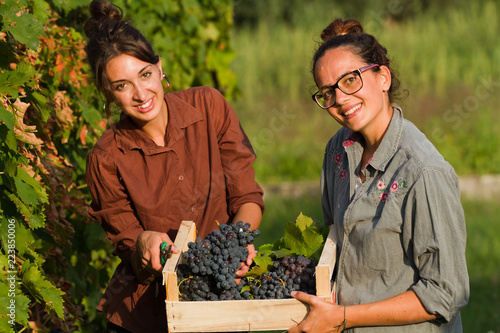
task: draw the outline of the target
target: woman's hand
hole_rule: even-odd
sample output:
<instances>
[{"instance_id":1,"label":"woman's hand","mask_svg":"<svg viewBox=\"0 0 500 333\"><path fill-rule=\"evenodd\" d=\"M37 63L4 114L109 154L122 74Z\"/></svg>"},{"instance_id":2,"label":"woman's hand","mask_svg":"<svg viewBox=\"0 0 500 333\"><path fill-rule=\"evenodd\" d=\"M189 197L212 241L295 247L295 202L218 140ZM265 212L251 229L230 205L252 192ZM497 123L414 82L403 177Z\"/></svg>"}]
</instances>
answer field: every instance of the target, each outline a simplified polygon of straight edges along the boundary
<instances>
[{"instance_id":1,"label":"woman's hand","mask_svg":"<svg viewBox=\"0 0 500 333\"><path fill-rule=\"evenodd\" d=\"M322 300L316 296L298 291L300 292L292 292L292 296L298 300L308 304L310 308L310 311L306 318L298 325L288 330L289 333L299 333L304 332L319 333L342 332L344 325L344 306L337 305Z\"/></svg>"},{"instance_id":2,"label":"woman's hand","mask_svg":"<svg viewBox=\"0 0 500 333\"><path fill-rule=\"evenodd\" d=\"M155 276L160 275L163 267L160 261L160 246L162 242L167 242L169 245L172 244L172 249L173 253L178 253L179 251L175 246L167 234L154 231L143 231L138 237L136 243L136 250L132 253L131 262L132 266L140 283L146 284L151 283Z\"/></svg>"},{"instance_id":3,"label":"woman's hand","mask_svg":"<svg viewBox=\"0 0 500 333\"><path fill-rule=\"evenodd\" d=\"M236 271L236 276L240 278L244 276L249 271L250 267L253 262L253 257L254 259L257 255L255 248L253 244L250 244L246 246L249 251L246 261L242 262L240 268ZM240 279L237 279L238 284Z\"/></svg>"}]
</instances>

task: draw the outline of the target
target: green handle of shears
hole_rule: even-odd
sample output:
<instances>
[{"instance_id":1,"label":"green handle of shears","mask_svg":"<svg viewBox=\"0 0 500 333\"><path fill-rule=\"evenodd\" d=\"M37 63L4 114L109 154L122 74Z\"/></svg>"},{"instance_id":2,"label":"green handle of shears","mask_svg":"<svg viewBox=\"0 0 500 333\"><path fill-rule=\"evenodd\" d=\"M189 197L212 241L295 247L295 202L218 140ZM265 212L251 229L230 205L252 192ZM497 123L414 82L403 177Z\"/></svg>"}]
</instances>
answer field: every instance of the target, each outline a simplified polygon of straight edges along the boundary
<instances>
[{"instance_id":1,"label":"green handle of shears","mask_svg":"<svg viewBox=\"0 0 500 333\"><path fill-rule=\"evenodd\" d=\"M169 244L166 242L162 242L160 246L160 259L162 267L166 262L171 253L171 245L167 245Z\"/></svg>"}]
</instances>

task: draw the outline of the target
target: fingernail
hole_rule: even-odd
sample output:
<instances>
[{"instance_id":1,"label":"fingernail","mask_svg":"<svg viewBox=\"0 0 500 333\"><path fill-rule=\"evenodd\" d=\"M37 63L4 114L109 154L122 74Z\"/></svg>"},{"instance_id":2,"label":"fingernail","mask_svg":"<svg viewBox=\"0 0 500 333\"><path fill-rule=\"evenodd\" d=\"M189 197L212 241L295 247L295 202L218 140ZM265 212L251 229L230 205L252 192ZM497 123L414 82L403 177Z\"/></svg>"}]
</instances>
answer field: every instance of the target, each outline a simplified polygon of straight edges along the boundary
<instances>
[{"instance_id":1,"label":"fingernail","mask_svg":"<svg viewBox=\"0 0 500 333\"><path fill-rule=\"evenodd\" d=\"M295 296L297 292L295 291L293 291L289 294L293 297Z\"/></svg>"}]
</instances>

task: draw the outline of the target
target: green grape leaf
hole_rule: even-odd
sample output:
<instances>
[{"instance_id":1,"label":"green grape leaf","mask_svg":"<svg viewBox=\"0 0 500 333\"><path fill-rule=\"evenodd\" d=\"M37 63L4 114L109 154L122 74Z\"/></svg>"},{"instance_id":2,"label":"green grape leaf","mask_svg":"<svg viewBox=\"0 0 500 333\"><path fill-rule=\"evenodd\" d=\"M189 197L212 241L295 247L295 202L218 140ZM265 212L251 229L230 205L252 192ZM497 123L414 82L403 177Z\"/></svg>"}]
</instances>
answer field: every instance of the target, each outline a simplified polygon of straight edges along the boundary
<instances>
[{"instance_id":1,"label":"green grape leaf","mask_svg":"<svg viewBox=\"0 0 500 333\"><path fill-rule=\"evenodd\" d=\"M310 257L321 248L323 247L323 245L324 237L320 234L319 234L314 230L312 228L308 227L303 231L302 236L303 234L305 253L302 254L307 257Z\"/></svg>"},{"instance_id":2,"label":"green grape leaf","mask_svg":"<svg viewBox=\"0 0 500 333\"><path fill-rule=\"evenodd\" d=\"M49 18L51 13L50 8L50 6L46 1L42 0L32 0L31 3L33 15L34 15L36 20L40 22L47 22Z\"/></svg>"},{"instance_id":3,"label":"green grape leaf","mask_svg":"<svg viewBox=\"0 0 500 333\"><path fill-rule=\"evenodd\" d=\"M15 39L19 42L25 45L30 49L34 50L38 49L39 37L46 34L43 27L35 18L32 14L26 13L19 16L15 16L10 24L5 24L4 27L6 31L10 32Z\"/></svg>"},{"instance_id":4,"label":"green grape leaf","mask_svg":"<svg viewBox=\"0 0 500 333\"><path fill-rule=\"evenodd\" d=\"M3 107L1 103L0 106L0 121L4 123L6 125L9 130L14 131L14 115Z\"/></svg>"},{"instance_id":5,"label":"green grape leaf","mask_svg":"<svg viewBox=\"0 0 500 333\"><path fill-rule=\"evenodd\" d=\"M306 228L310 227L313 223L314 222L313 219L302 214L302 211L297 218L295 223L298 228L302 231L306 230Z\"/></svg>"},{"instance_id":6,"label":"green grape leaf","mask_svg":"<svg viewBox=\"0 0 500 333\"><path fill-rule=\"evenodd\" d=\"M29 205L34 206L38 204L38 199L37 194L33 187L28 184L20 179L16 177L14 179L17 191L17 195L18 194L20 199L27 205Z\"/></svg>"},{"instance_id":7,"label":"green grape leaf","mask_svg":"<svg viewBox=\"0 0 500 333\"><path fill-rule=\"evenodd\" d=\"M64 318L63 308L63 301L62 296L66 294L47 280L42 275L38 267L28 260L23 263L22 270L22 286L36 299L43 304L44 303L48 308L53 310L59 318Z\"/></svg>"},{"instance_id":8,"label":"green grape leaf","mask_svg":"<svg viewBox=\"0 0 500 333\"><path fill-rule=\"evenodd\" d=\"M5 322L10 323L12 328L12 322L21 323L27 325L28 323L28 306L30 299L21 293L19 279L16 272L12 272L9 268L6 267L8 262L7 256L0 254L0 265L6 268L1 270L5 274L1 274L0 293L0 329L4 327ZM15 316L8 316L12 308L15 312ZM3 317L5 313L7 318ZM8 332L4 330L0 330L3 332Z\"/></svg>"},{"instance_id":9,"label":"green grape leaf","mask_svg":"<svg viewBox=\"0 0 500 333\"><path fill-rule=\"evenodd\" d=\"M30 302L29 298L21 294L17 294L13 297L0 297L0 313L3 313L0 317L0 331L5 332L12 332L13 323L20 323L27 326L29 317L28 308L29 302ZM8 309L9 306L16 309L14 313L13 311L12 318L9 314L11 309ZM8 295L7 293L3 294L4 295Z\"/></svg>"},{"instance_id":10,"label":"green grape leaf","mask_svg":"<svg viewBox=\"0 0 500 333\"><path fill-rule=\"evenodd\" d=\"M11 325L11 324L9 316L2 314L7 310L3 308L5 307L0 305L0 310L2 313L0 316L0 331L2 332L11 333L9 332L14 332L13 327L15 326ZM8 301L9 300L5 300L4 301L5 297L0 297L0 300L1 304L5 304L4 302Z\"/></svg>"},{"instance_id":11,"label":"green grape leaf","mask_svg":"<svg viewBox=\"0 0 500 333\"><path fill-rule=\"evenodd\" d=\"M307 227L303 230L300 228L305 226L303 225L289 223L286 228L284 238L285 248L289 249L293 252L298 255L303 255L308 258L312 256L323 244L323 236L315 231L311 227Z\"/></svg>"},{"instance_id":12,"label":"green grape leaf","mask_svg":"<svg viewBox=\"0 0 500 333\"><path fill-rule=\"evenodd\" d=\"M274 251L274 255L278 258L282 258L286 256L290 256L295 254L295 252L291 250L285 248L281 248L279 249Z\"/></svg>"},{"instance_id":13,"label":"green grape leaf","mask_svg":"<svg viewBox=\"0 0 500 333\"><path fill-rule=\"evenodd\" d=\"M18 207L18 211L23 215L30 228L35 229L39 228L44 227L45 223L45 217L42 213L34 212L26 206L22 200L17 196L15 194L4 191L7 197Z\"/></svg>"},{"instance_id":14,"label":"green grape leaf","mask_svg":"<svg viewBox=\"0 0 500 333\"><path fill-rule=\"evenodd\" d=\"M19 93L18 89L24 85L25 83L29 81L29 77L23 73L16 71L7 71L0 74L0 92L7 94L14 98L19 97Z\"/></svg>"},{"instance_id":15,"label":"green grape leaf","mask_svg":"<svg viewBox=\"0 0 500 333\"><path fill-rule=\"evenodd\" d=\"M259 247L259 251L268 256L272 254L279 258L290 255L302 255L308 258L315 254L323 245L324 237L322 228L319 227L313 219L300 213L295 222L288 222L285 228L284 236L273 243L272 245L266 244Z\"/></svg>"},{"instance_id":16,"label":"green grape leaf","mask_svg":"<svg viewBox=\"0 0 500 333\"><path fill-rule=\"evenodd\" d=\"M16 177L21 180L23 181L33 188L37 197L37 200L41 203L48 203L48 196L46 192L42 186L36 179L32 177L22 168L18 167Z\"/></svg>"},{"instance_id":17,"label":"green grape leaf","mask_svg":"<svg viewBox=\"0 0 500 333\"><path fill-rule=\"evenodd\" d=\"M271 244L265 244L260 246L258 250L257 257L253 258L255 265L244 277L251 278L258 278L264 273L268 273L272 267L274 258L282 258L288 256L295 256L302 255L308 258L315 256L320 249L322 249L324 238L322 234L323 230L316 223L313 219L300 213L295 222L289 222L287 223L283 237L275 241Z\"/></svg>"},{"instance_id":18,"label":"green grape leaf","mask_svg":"<svg viewBox=\"0 0 500 333\"><path fill-rule=\"evenodd\" d=\"M304 238L300 229L296 224L290 222L286 225L284 239L285 247L299 254L304 254L306 251L305 247Z\"/></svg>"},{"instance_id":19,"label":"green grape leaf","mask_svg":"<svg viewBox=\"0 0 500 333\"><path fill-rule=\"evenodd\" d=\"M265 256L261 256L259 255L253 259L256 265L244 276L247 277L259 277L264 273L268 273L269 271L269 267L272 266L273 262L272 258Z\"/></svg>"},{"instance_id":20,"label":"green grape leaf","mask_svg":"<svg viewBox=\"0 0 500 333\"><path fill-rule=\"evenodd\" d=\"M259 247L258 252L259 255L271 255L273 252L274 247L273 244L264 244Z\"/></svg>"},{"instance_id":21,"label":"green grape leaf","mask_svg":"<svg viewBox=\"0 0 500 333\"><path fill-rule=\"evenodd\" d=\"M35 251L36 248L40 248L42 246L33 241L30 242L26 243L25 242L25 247L21 249L17 249L19 250L18 256L23 258L28 259L31 261L36 265L40 267L45 261L45 260L40 254Z\"/></svg>"},{"instance_id":22,"label":"green grape leaf","mask_svg":"<svg viewBox=\"0 0 500 333\"><path fill-rule=\"evenodd\" d=\"M254 263L255 261L256 265L263 267L267 267L273 265L273 261L270 257L266 257L258 256L254 258Z\"/></svg>"},{"instance_id":23,"label":"green grape leaf","mask_svg":"<svg viewBox=\"0 0 500 333\"><path fill-rule=\"evenodd\" d=\"M15 132L14 131L9 129L5 124L0 124L0 142L2 142L7 146L9 150L17 152L18 148L18 145L17 140L15 136Z\"/></svg>"},{"instance_id":24,"label":"green grape leaf","mask_svg":"<svg viewBox=\"0 0 500 333\"><path fill-rule=\"evenodd\" d=\"M16 292L15 300L16 308L16 321L26 326L28 326L29 316L29 309L30 299L19 291L20 292Z\"/></svg>"},{"instance_id":25,"label":"green grape leaf","mask_svg":"<svg viewBox=\"0 0 500 333\"><path fill-rule=\"evenodd\" d=\"M251 289L250 285L246 285L241 289L240 293L242 293L246 291L250 291Z\"/></svg>"},{"instance_id":26,"label":"green grape leaf","mask_svg":"<svg viewBox=\"0 0 500 333\"><path fill-rule=\"evenodd\" d=\"M44 123L47 122L47 121L50 116L50 112L47 108L48 100L45 96L35 91L28 93L30 103L39 111L41 116Z\"/></svg>"}]
</instances>

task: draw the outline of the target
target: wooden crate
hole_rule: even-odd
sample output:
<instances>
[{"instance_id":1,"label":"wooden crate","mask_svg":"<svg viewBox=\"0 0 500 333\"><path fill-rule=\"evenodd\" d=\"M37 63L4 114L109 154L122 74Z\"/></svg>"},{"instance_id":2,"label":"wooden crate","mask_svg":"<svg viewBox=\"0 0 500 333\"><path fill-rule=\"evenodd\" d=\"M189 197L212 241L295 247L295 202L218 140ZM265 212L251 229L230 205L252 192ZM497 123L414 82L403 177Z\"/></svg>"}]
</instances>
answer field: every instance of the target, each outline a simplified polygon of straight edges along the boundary
<instances>
[{"instance_id":1,"label":"wooden crate","mask_svg":"<svg viewBox=\"0 0 500 333\"><path fill-rule=\"evenodd\" d=\"M299 324L307 315L309 310L307 305L295 299L265 300L242 300L220 301L179 301L177 282L176 268L182 257L182 253L188 250L188 242L196 240L196 225L190 221L183 221L174 243L181 252L172 256L165 265L163 272L163 278L167 294L166 309L169 332L199 332L250 331L285 330ZM316 270L317 295L326 301L332 301L332 286L330 281L336 261L336 246L328 236Z\"/></svg>"}]
</instances>

